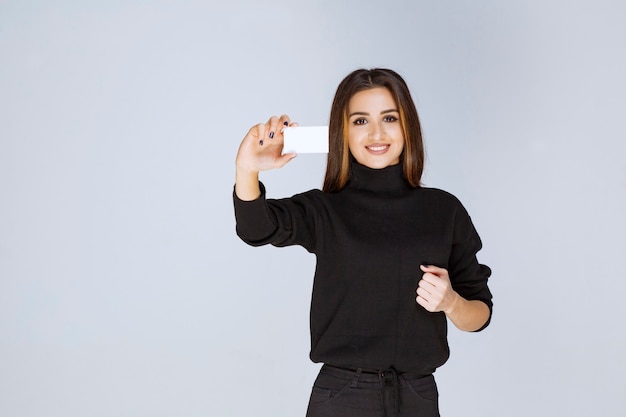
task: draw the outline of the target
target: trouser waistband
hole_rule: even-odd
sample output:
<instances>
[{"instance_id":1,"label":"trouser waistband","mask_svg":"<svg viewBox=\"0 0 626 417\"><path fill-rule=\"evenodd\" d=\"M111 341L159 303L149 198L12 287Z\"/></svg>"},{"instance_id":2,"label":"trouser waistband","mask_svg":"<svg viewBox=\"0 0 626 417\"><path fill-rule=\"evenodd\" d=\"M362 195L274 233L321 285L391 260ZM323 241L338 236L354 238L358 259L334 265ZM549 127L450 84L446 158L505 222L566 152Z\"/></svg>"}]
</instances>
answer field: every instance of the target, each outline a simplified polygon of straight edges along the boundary
<instances>
[{"instance_id":1,"label":"trouser waistband","mask_svg":"<svg viewBox=\"0 0 626 417\"><path fill-rule=\"evenodd\" d=\"M399 416L400 408L399 400L400 398L400 388L401 382L399 378L401 376L403 380L407 378L414 379L412 378L432 377L432 375L423 375L411 372L400 372L392 367L382 370L363 368L351 369L324 364L321 371L348 379L352 376L351 388L357 388L359 382L378 382L380 389L381 399L383 403L383 409L386 417L385 391L392 388L393 408L393 412L392 416Z\"/></svg>"},{"instance_id":2,"label":"trouser waistband","mask_svg":"<svg viewBox=\"0 0 626 417\"><path fill-rule=\"evenodd\" d=\"M415 379L425 377L429 377L433 374L424 374L415 372L407 371L399 371L392 367L387 369L356 368L350 368L340 367L328 364L324 364L322 368L323 371L340 376L344 376L351 374L357 373L357 372L365 377L368 377L373 375L378 376L393 369L397 375L400 375L408 379ZM368 378L369 380L373 380L372 378Z\"/></svg>"}]
</instances>

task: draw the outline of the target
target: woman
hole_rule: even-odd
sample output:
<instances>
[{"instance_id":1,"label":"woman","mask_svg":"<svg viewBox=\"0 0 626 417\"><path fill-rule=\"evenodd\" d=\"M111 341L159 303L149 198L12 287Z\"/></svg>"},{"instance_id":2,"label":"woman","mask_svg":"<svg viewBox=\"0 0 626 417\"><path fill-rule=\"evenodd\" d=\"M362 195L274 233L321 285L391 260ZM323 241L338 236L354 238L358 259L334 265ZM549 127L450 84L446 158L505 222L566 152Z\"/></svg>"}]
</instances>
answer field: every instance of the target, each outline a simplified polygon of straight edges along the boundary
<instances>
[{"instance_id":1,"label":"woman","mask_svg":"<svg viewBox=\"0 0 626 417\"><path fill-rule=\"evenodd\" d=\"M307 413L307 417L438 416L438 393L432 373L449 357L446 317L461 330L478 331L487 326L491 318L492 297L487 285L490 269L478 263L476 256L482 244L466 211L458 200L446 192L421 186L424 156L419 118L406 83L396 72L387 69L355 70L339 84L331 110L329 130L329 152L323 190L313 190L284 199L266 199L263 185L258 180L258 172L285 166L296 154L282 154L282 128L294 125L286 115L252 127L242 142L237 157L234 201L238 235L250 245L301 245L317 257L311 305L311 360L324 363L314 384Z\"/></svg>"}]
</instances>

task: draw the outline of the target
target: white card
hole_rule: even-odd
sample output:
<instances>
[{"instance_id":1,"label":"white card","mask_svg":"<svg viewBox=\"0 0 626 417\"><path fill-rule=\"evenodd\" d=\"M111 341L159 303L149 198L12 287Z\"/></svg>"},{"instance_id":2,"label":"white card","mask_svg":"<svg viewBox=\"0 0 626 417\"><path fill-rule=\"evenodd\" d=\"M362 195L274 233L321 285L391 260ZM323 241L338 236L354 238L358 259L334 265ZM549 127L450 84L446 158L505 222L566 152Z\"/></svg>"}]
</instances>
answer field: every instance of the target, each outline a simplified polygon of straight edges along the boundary
<instances>
[{"instance_id":1,"label":"white card","mask_svg":"<svg viewBox=\"0 0 626 417\"><path fill-rule=\"evenodd\" d=\"M314 126L312 127L298 126L296 127L289 127L284 129L284 142L283 153L328 153L329 149L329 139L328 126Z\"/></svg>"}]
</instances>

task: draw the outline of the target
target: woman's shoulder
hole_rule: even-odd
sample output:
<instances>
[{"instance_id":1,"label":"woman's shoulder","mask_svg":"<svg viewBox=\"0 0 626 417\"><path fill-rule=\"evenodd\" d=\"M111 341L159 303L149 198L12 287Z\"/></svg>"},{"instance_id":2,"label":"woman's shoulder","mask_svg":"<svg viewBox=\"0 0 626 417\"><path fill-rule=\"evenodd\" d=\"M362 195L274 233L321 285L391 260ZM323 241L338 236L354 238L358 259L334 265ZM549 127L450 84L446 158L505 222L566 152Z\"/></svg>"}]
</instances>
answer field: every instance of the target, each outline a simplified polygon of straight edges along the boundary
<instances>
[{"instance_id":1,"label":"woman's shoulder","mask_svg":"<svg viewBox=\"0 0 626 417\"><path fill-rule=\"evenodd\" d=\"M464 204L452 193L438 188L423 188L425 195L428 195L427 201L430 206L443 213L444 212L454 216L456 220L465 219L470 219L470 216Z\"/></svg>"},{"instance_id":2,"label":"woman's shoulder","mask_svg":"<svg viewBox=\"0 0 626 417\"><path fill-rule=\"evenodd\" d=\"M304 201L315 202L323 200L325 196L324 195L325 193L318 189L310 189L310 190L299 192L288 197L284 197L272 198L269 200L276 201Z\"/></svg>"},{"instance_id":3,"label":"woman's shoulder","mask_svg":"<svg viewBox=\"0 0 626 417\"><path fill-rule=\"evenodd\" d=\"M442 202L446 202L450 204L461 204L460 200L454 195L452 193L439 188L429 187L420 187L419 190L422 191L425 197L435 200L438 200Z\"/></svg>"},{"instance_id":4,"label":"woman's shoulder","mask_svg":"<svg viewBox=\"0 0 626 417\"><path fill-rule=\"evenodd\" d=\"M323 198L324 194L321 190L317 189L309 189L311 190L303 191L293 195L292 198L311 198L316 199Z\"/></svg>"}]
</instances>

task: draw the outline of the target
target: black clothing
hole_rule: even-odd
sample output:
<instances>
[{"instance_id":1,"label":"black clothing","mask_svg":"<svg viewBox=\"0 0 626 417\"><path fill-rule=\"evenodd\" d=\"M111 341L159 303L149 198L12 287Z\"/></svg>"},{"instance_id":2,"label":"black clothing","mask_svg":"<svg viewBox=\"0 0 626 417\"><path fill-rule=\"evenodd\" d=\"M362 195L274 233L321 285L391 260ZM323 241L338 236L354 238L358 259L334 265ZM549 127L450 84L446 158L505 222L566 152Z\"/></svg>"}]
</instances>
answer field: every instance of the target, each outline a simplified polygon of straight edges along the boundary
<instances>
[{"instance_id":1,"label":"black clothing","mask_svg":"<svg viewBox=\"0 0 626 417\"><path fill-rule=\"evenodd\" d=\"M331 416L352 417L379 417L383 416L394 417L439 417L437 386L433 375L426 376L396 373L393 369L385 371L375 372L364 370L350 370L324 365L321 369L312 389L308 407L306 417L327 417Z\"/></svg>"},{"instance_id":2,"label":"black clothing","mask_svg":"<svg viewBox=\"0 0 626 417\"><path fill-rule=\"evenodd\" d=\"M416 288L423 274L419 265L434 265L447 269L454 289L464 298L482 300L492 309L491 294L487 286L490 269L476 261L476 253L481 247L481 241L465 209L453 195L437 189L410 187L403 177L401 164L381 169L371 169L353 162L350 181L343 190L333 193L313 190L284 199L266 199L263 184L261 197L251 202L242 201L233 195L238 235L250 245L272 244L276 246L300 245L317 257L310 314L311 360L345 368L394 369L428 376L450 356L447 341L447 321L444 313L430 313L416 303Z\"/></svg>"}]
</instances>

